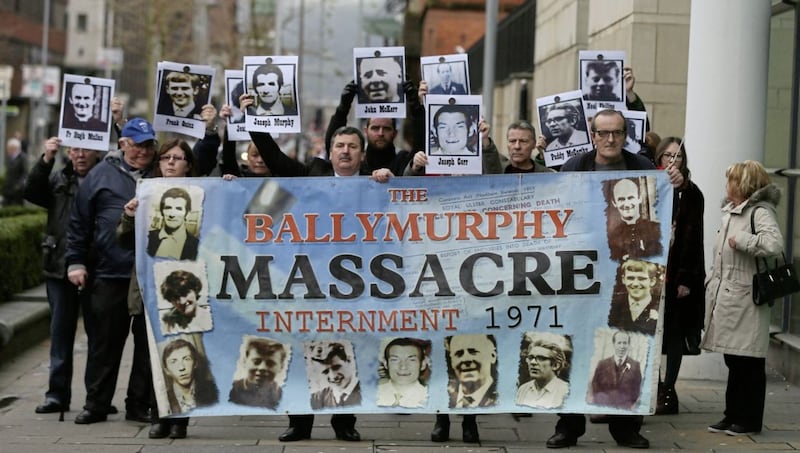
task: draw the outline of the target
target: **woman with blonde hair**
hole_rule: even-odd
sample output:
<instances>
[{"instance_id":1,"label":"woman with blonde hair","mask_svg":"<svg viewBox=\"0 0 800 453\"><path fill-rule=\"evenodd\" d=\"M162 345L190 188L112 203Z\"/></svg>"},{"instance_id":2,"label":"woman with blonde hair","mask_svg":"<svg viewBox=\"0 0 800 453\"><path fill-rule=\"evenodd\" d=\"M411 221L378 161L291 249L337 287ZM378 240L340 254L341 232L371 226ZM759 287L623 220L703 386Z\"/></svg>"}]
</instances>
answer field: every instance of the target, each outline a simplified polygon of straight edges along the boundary
<instances>
[{"instance_id":1,"label":"woman with blonde hair","mask_svg":"<svg viewBox=\"0 0 800 453\"><path fill-rule=\"evenodd\" d=\"M701 345L703 349L722 353L729 372L726 391L724 418L707 429L712 432L723 432L733 436L754 434L762 430L766 384L765 359L768 350L770 309L768 305L754 305L752 279L756 269L755 258L772 256L782 252L783 240L776 218L775 210L780 198L780 190L771 181L763 166L759 162L747 160L729 166L725 174L727 199L722 209L723 217L713 247L713 263L705 284L706 305L705 335Z\"/></svg>"}]
</instances>

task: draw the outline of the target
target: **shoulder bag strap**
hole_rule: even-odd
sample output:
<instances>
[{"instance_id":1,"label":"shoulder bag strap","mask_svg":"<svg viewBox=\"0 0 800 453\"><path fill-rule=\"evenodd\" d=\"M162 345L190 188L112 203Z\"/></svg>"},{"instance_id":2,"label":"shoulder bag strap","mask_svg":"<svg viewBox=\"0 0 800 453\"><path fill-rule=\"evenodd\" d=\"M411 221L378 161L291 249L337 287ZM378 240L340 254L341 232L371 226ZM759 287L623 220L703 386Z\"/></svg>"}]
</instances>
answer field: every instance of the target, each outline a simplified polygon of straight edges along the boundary
<instances>
[{"instance_id":1,"label":"shoulder bag strap","mask_svg":"<svg viewBox=\"0 0 800 453\"><path fill-rule=\"evenodd\" d=\"M755 236L757 233L755 227L754 220L754 216L756 211L760 206L756 205L752 208L750 219L751 233ZM756 267L758 273L761 273L760 264L758 257L755 257ZM764 266L768 271L769 267L764 257Z\"/></svg>"}]
</instances>

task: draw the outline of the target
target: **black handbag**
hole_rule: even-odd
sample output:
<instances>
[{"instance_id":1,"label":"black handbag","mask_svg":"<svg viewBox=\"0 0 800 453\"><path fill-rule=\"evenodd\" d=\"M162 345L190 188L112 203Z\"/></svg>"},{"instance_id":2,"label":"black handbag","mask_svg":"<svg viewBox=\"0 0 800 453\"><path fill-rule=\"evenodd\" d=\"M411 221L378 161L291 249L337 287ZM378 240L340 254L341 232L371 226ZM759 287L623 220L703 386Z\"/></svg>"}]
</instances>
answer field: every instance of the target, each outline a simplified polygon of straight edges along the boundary
<instances>
[{"instance_id":1,"label":"black handbag","mask_svg":"<svg viewBox=\"0 0 800 453\"><path fill-rule=\"evenodd\" d=\"M800 291L800 282L793 264L786 261L785 253L781 253L782 261L782 265L776 256L771 270L767 258L755 258L757 271L753 277L752 289L753 301L755 305L759 305L768 304L771 308L775 300ZM754 208L751 214L751 230L755 235L754 217L754 213L757 208Z\"/></svg>"}]
</instances>

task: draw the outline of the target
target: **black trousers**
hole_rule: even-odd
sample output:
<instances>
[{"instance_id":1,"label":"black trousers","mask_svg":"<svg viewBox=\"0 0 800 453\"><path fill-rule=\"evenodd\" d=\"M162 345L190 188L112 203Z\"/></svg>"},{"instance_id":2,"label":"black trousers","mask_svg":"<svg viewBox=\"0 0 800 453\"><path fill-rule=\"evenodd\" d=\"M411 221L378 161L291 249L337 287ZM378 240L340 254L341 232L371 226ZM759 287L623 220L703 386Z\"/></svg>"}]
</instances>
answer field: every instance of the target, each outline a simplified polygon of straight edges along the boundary
<instances>
[{"instance_id":1,"label":"black trousers","mask_svg":"<svg viewBox=\"0 0 800 453\"><path fill-rule=\"evenodd\" d=\"M94 371L93 379L88 383L86 401L84 409L94 412L107 413L110 408L117 382L122 355L129 330L133 330L134 340L134 354L129 381L126 402L126 410L145 410L149 407L150 395L149 368L146 364L148 360L146 345L146 333L143 316L134 322L128 313L127 300L129 279L108 279L96 278L92 284L91 311L95 322L92 343L89 348L88 364Z\"/></svg>"},{"instance_id":2,"label":"black trousers","mask_svg":"<svg viewBox=\"0 0 800 453\"><path fill-rule=\"evenodd\" d=\"M729 370L726 392L726 400L725 417L729 422L758 430L762 428L765 403L766 381L765 358L761 358L724 354L724 361Z\"/></svg>"},{"instance_id":3,"label":"black trousers","mask_svg":"<svg viewBox=\"0 0 800 453\"><path fill-rule=\"evenodd\" d=\"M633 434L638 434L641 428L643 421L643 417L634 415L608 415L609 422L608 425L609 431L613 438L618 441L622 441L626 440ZM583 435L586 430L586 420L584 414L558 414L559 416L555 431L571 437L577 438Z\"/></svg>"},{"instance_id":4,"label":"black trousers","mask_svg":"<svg viewBox=\"0 0 800 453\"><path fill-rule=\"evenodd\" d=\"M335 431L343 429L351 429L355 428L356 418L353 414L333 414L331 418L331 426ZM295 428L306 431L310 434L313 427L314 415L289 415L290 422L289 427Z\"/></svg>"}]
</instances>

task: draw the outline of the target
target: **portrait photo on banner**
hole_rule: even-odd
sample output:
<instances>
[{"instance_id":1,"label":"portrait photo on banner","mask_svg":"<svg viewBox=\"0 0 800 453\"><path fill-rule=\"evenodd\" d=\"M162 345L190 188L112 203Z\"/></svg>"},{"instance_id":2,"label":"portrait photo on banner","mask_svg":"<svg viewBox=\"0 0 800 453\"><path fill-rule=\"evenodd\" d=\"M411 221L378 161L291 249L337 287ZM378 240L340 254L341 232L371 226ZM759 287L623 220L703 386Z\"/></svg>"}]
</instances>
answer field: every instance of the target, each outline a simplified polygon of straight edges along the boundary
<instances>
[{"instance_id":1,"label":"portrait photo on banner","mask_svg":"<svg viewBox=\"0 0 800 453\"><path fill-rule=\"evenodd\" d=\"M205 125L201 115L203 106L210 103L215 69L211 66L166 62L160 62L157 66L157 91L156 108L153 125L155 131L167 131L181 133L199 138L203 137L205 133Z\"/></svg>"},{"instance_id":2,"label":"portrait photo on banner","mask_svg":"<svg viewBox=\"0 0 800 453\"><path fill-rule=\"evenodd\" d=\"M656 209L658 203L656 181L654 176L640 176L642 177L605 180L602 184L602 189L606 203L607 234L611 260L619 261L630 258L641 258L659 256L664 252L661 243L661 227Z\"/></svg>"},{"instance_id":3,"label":"portrait photo on banner","mask_svg":"<svg viewBox=\"0 0 800 453\"><path fill-rule=\"evenodd\" d=\"M155 387L165 392L168 404L168 414L174 415L189 414L195 409L215 405L219 400L219 392L203 342L202 334L185 334L166 339L158 344L160 362L164 381L164 385Z\"/></svg>"},{"instance_id":4,"label":"portrait photo on banner","mask_svg":"<svg viewBox=\"0 0 800 453\"><path fill-rule=\"evenodd\" d=\"M252 105L246 109L245 123L248 131L273 132L300 132L300 116L297 78L298 74L298 56L245 56L243 60L245 90L253 101Z\"/></svg>"},{"instance_id":5,"label":"portrait photo on banner","mask_svg":"<svg viewBox=\"0 0 800 453\"><path fill-rule=\"evenodd\" d=\"M350 341L343 339L339 340L317 340L304 342L304 356L310 396L310 404L312 409L331 408L362 405L362 397L353 345Z\"/></svg>"},{"instance_id":6,"label":"portrait photo on banner","mask_svg":"<svg viewBox=\"0 0 800 453\"><path fill-rule=\"evenodd\" d=\"M569 384L573 349L571 336L545 332L525 332L522 336L520 351L519 374L518 386L515 401L517 405L551 409L561 407L569 393L570 389Z\"/></svg>"},{"instance_id":7,"label":"portrait photo on banner","mask_svg":"<svg viewBox=\"0 0 800 453\"><path fill-rule=\"evenodd\" d=\"M614 328L653 336L656 331L658 322L661 297L665 281L665 267L658 264L632 258L624 260L618 268L608 319L608 326Z\"/></svg>"},{"instance_id":8,"label":"portrait photo on banner","mask_svg":"<svg viewBox=\"0 0 800 453\"><path fill-rule=\"evenodd\" d=\"M274 409L281 403L283 387L286 382L287 373L291 351L291 345L282 343L269 338L250 335L243 335L239 355L231 389L229 393L229 401L236 404Z\"/></svg>"},{"instance_id":9,"label":"portrait photo on banner","mask_svg":"<svg viewBox=\"0 0 800 453\"><path fill-rule=\"evenodd\" d=\"M594 340L594 349L589 366L589 374L591 378L586 399L587 403L594 405L630 410L639 404L647 361L650 341L647 337L641 334L621 330L600 328L595 331Z\"/></svg>"},{"instance_id":10,"label":"portrait photo on banner","mask_svg":"<svg viewBox=\"0 0 800 453\"><path fill-rule=\"evenodd\" d=\"M539 125L546 142L546 147L544 151L545 162L548 167L561 165L571 157L591 151L592 147L583 101L580 91L575 90L536 99L539 121Z\"/></svg>"},{"instance_id":11,"label":"portrait photo on banner","mask_svg":"<svg viewBox=\"0 0 800 453\"><path fill-rule=\"evenodd\" d=\"M428 400L428 384L431 374L431 341L408 337L381 338L378 353L379 359L378 380L376 402L378 406L416 408L425 407Z\"/></svg>"},{"instance_id":12,"label":"portrait photo on banner","mask_svg":"<svg viewBox=\"0 0 800 453\"><path fill-rule=\"evenodd\" d=\"M182 260L195 260L198 253L203 201L205 195L202 187L191 185L176 185L158 184L156 195L149 204L151 211L147 242L147 252L149 256Z\"/></svg>"},{"instance_id":13,"label":"portrait photo on banner","mask_svg":"<svg viewBox=\"0 0 800 453\"><path fill-rule=\"evenodd\" d=\"M626 134L625 143L622 147L626 150L633 153L638 153L642 148L642 144L645 139L647 117L647 113L642 111L620 110L626 121Z\"/></svg>"},{"instance_id":14,"label":"portrait photo on banner","mask_svg":"<svg viewBox=\"0 0 800 453\"><path fill-rule=\"evenodd\" d=\"M448 378L449 408L474 408L496 406L499 401L498 385L499 381L497 343L494 335L486 334L467 334L444 337Z\"/></svg>"},{"instance_id":15,"label":"portrait photo on banner","mask_svg":"<svg viewBox=\"0 0 800 453\"><path fill-rule=\"evenodd\" d=\"M186 333L206 332L213 329L212 311L209 300L209 286L207 275L206 265L204 261L187 262L183 261L156 261L153 265L153 273L156 286L156 295L161 332L165 336Z\"/></svg>"},{"instance_id":16,"label":"portrait photo on banner","mask_svg":"<svg viewBox=\"0 0 800 453\"><path fill-rule=\"evenodd\" d=\"M585 50L579 52L578 62L580 87L585 103L586 114L591 118L598 111L606 109L613 109L618 110L625 109L625 85L623 75L626 57L625 51L611 51Z\"/></svg>"},{"instance_id":17,"label":"portrait photo on banner","mask_svg":"<svg viewBox=\"0 0 800 453\"><path fill-rule=\"evenodd\" d=\"M109 149L110 128L113 121L110 104L114 93L115 81L110 79L103 79L69 74L65 74L63 81L60 121L58 136L64 146L70 146L105 151Z\"/></svg>"},{"instance_id":18,"label":"portrait photo on banner","mask_svg":"<svg viewBox=\"0 0 800 453\"><path fill-rule=\"evenodd\" d=\"M455 54L451 55L433 56L421 57L421 63L422 79L426 81L428 87L427 94L444 95L466 95L471 94L470 90L469 77L468 54Z\"/></svg>"},{"instance_id":19,"label":"portrait photo on banner","mask_svg":"<svg viewBox=\"0 0 800 453\"><path fill-rule=\"evenodd\" d=\"M368 48L354 48L353 52L354 64L354 77L357 87L357 92L355 114L357 118L381 117L402 118L406 116L405 94L402 86L406 67L404 47L372 47Z\"/></svg>"}]
</instances>

